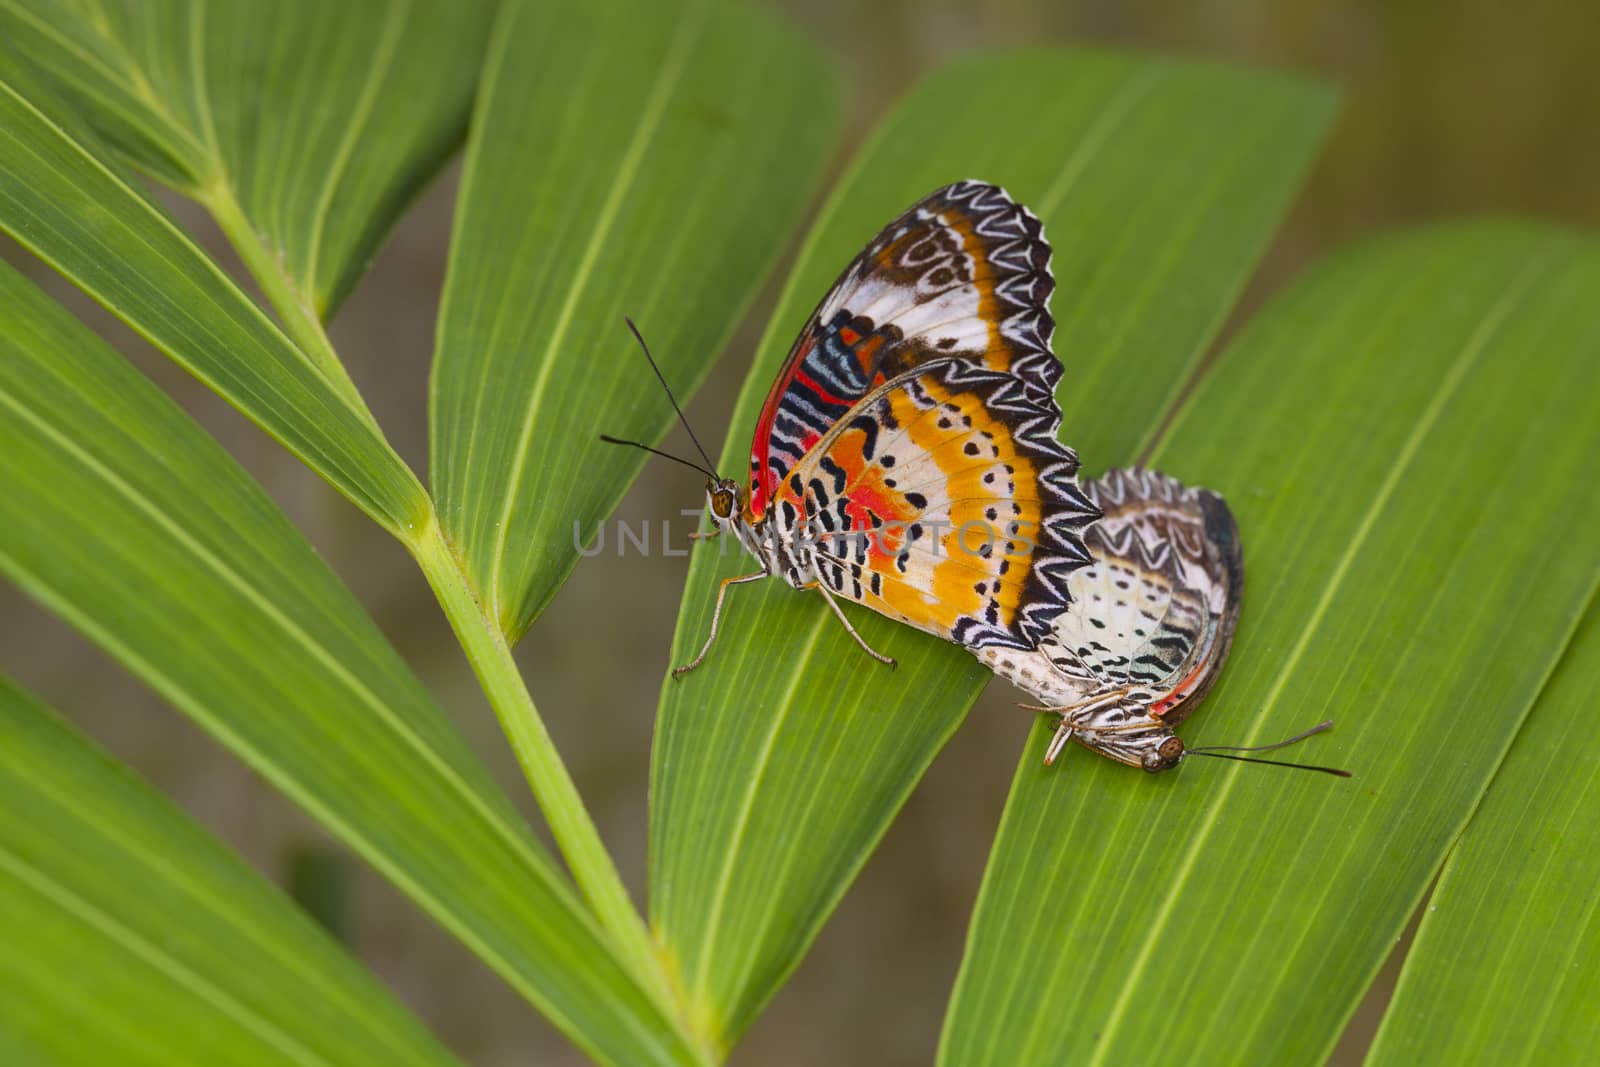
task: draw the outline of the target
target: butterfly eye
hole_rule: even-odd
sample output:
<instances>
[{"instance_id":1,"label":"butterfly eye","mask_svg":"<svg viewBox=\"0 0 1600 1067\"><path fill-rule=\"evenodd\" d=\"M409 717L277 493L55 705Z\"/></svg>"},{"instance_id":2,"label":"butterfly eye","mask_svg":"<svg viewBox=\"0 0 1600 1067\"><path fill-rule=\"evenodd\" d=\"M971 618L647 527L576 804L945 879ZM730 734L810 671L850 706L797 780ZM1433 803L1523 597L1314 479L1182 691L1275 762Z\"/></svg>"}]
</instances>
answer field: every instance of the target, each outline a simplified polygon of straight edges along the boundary
<instances>
[{"instance_id":1,"label":"butterfly eye","mask_svg":"<svg viewBox=\"0 0 1600 1067\"><path fill-rule=\"evenodd\" d=\"M1152 773L1163 771L1176 766L1184 754L1184 746L1180 739L1174 736L1165 739L1156 751L1148 751L1144 754L1143 769Z\"/></svg>"},{"instance_id":2,"label":"butterfly eye","mask_svg":"<svg viewBox=\"0 0 1600 1067\"><path fill-rule=\"evenodd\" d=\"M711 500L713 513L717 518L726 519L730 517L732 513L734 502L733 493L723 490L713 494Z\"/></svg>"}]
</instances>

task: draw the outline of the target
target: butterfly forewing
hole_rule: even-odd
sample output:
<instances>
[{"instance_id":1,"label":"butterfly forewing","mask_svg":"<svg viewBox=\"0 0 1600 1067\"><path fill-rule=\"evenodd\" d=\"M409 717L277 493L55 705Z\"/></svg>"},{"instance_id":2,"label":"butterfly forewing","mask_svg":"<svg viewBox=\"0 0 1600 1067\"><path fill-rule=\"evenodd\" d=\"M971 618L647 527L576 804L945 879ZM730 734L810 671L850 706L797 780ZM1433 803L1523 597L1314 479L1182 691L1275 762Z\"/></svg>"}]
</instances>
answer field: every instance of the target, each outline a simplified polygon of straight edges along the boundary
<instances>
[{"instance_id":1,"label":"butterfly forewing","mask_svg":"<svg viewBox=\"0 0 1600 1067\"><path fill-rule=\"evenodd\" d=\"M1054 393L1063 371L1051 348L1051 253L1038 219L995 185L963 181L934 191L881 231L845 270L801 332L763 407L752 446L751 479L735 510L726 506L739 488L721 478L708 485L708 506L721 531L733 534L762 566L737 582L775 575L797 588L820 590L857 643L878 660L893 662L869 646L839 607L839 597L973 649L1034 650L1066 608L1070 573L1091 561L1080 534L1100 513L1076 485L1077 456L1056 439L1062 414ZM679 674L705 660L731 579L721 584L705 646Z\"/></svg>"},{"instance_id":2,"label":"butterfly forewing","mask_svg":"<svg viewBox=\"0 0 1600 1067\"><path fill-rule=\"evenodd\" d=\"M970 647L1034 648L1066 607L1069 573L1090 561L1077 532L1099 514L1075 483L1077 457L1055 439L1055 402L1027 392L1014 374L947 359L930 362L890 381L867 396L802 458L778 490L773 520L785 537L803 528L812 544L818 577L833 591L890 617Z\"/></svg>"},{"instance_id":3,"label":"butterfly forewing","mask_svg":"<svg viewBox=\"0 0 1600 1067\"><path fill-rule=\"evenodd\" d=\"M1062 370L1049 348L1054 325L1046 307L1054 285L1049 269L1050 251L1038 219L997 186L969 180L934 191L884 228L842 273L796 341L763 407L751 450L750 518L763 518L774 494L800 459L872 389L929 361L950 358L1014 376L1021 390L1040 399L1052 398Z\"/></svg>"}]
</instances>

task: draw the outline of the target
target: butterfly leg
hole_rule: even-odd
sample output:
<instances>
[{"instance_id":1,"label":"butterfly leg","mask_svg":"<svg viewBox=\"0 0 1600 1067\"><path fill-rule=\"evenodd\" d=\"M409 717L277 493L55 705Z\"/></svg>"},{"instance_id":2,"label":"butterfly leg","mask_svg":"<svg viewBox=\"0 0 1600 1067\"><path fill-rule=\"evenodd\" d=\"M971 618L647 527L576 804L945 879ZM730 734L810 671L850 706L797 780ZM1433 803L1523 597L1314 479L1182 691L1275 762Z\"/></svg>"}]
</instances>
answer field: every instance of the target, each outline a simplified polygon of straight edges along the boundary
<instances>
[{"instance_id":1,"label":"butterfly leg","mask_svg":"<svg viewBox=\"0 0 1600 1067\"><path fill-rule=\"evenodd\" d=\"M833 612L851 636L864 651L876 660L893 668L897 666L897 661L876 651L862 638L848 619L824 583L814 582L810 585L820 591Z\"/></svg>"},{"instance_id":2,"label":"butterfly leg","mask_svg":"<svg viewBox=\"0 0 1600 1067\"><path fill-rule=\"evenodd\" d=\"M1058 705L1034 705L1022 703L1016 704L1019 708L1042 714L1056 714L1066 718L1082 719L1095 711L1120 701L1127 695L1127 689L1122 688L1100 690L1084 700L1072 704Z\"/></svg>"},{"instance_id":3,"label":"butterfly leg","mask_svg":"<svg viewBox=\"0 0 1600 1067\"><path fill-rule=\"evenodd\" d=\"M1058 706L1044 706L1020 704L1021 708L1043 714L1053 714L1059 716L1057 729L1046 750L1044 761L1046 766L1051 766L1066 745L1079 730L1095 731L1099 728L1091 724L1094 712L1121 701L1126 695L1126 689L1112 689L1101 691L1078 703Z\"/></svg>"},{"instance_id":4,"label":"butterfly leg","mask_svg":"<svg viewBox=\"0 0 1600 1067\"><path fill-rule=\"evenodd\" d=\"M714 607L709 633L699 653L688 663L673 669L672 675L675 679L696 668L703 662L716 638L726 592L730 586L747 583L769 577L769 571L765 569L758 572L724 579L720 584Z\"/></svg>"},{"instance_id":5,"label":"butterfly leg","mask_svg":"<svg viewBox=\"0 0 1600 1067\"><path fill-rule=\"evenodd\" d=\"M707 541L712 540L720 536L723 531L719 528L708 531L693 531L687 534L689 541Z\"/></svg>"},{"instance_id":6,"label":"butterfly leg","mask_svg":"<svg viewBox=\"0 0 1600 1067\"><path fill-rule=\"evenodd\" d=\"M1047 748L1044 758L1044 765L1051 766L1067 743L1072 739L1074 732L1073 725L1066 715L1062 715L1059 721L1058 727Z\"/></svg>"}]
</instances>

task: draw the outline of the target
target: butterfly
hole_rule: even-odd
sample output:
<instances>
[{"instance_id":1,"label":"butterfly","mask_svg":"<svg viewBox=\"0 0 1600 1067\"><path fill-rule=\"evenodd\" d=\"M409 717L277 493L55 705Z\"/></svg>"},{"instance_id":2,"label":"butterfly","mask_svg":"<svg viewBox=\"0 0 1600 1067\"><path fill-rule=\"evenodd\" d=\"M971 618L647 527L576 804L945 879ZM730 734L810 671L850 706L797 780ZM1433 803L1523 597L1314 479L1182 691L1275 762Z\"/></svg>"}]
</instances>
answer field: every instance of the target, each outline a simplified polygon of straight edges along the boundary
<instances>
[{"instance_id":1,"label":"butterfly","mask_svg":"<svg viewBox=\"0 0 1600 1067\"><path fill-rule=\"evenodd\" d=\"M1222 747L1188 750L1174 731L1213 687L1226 661L1240 612L1244 580L1242 548L1236 521L1222 497L1207 489L1187 486L1160 472L1134 468L1112 470L1082 487L1104 516L1084 534L1094 562L1074 572L1068 582L1073 607L1057 617L1051 632L1028 654L993 648L978 650L977 658L1041 702L1034 710L1057 716L1059 725L1046 750L1045 764L1052 764L1069 740L1124 764L1156 773L1176 766L1188 754L1218 754ZM1262 751L1291 743L1332 726L1326 722L1286 742L1250 748L1229 746L1226 751Z\"/></svg>"},{"instance_id":2,"label":"butterfly","mask_svg":"<svg viewBox=\"0 0 1600 1067\"><path fill-rule=\"evenodd\" d=\"M703 663L715 640L729 588L775 576L798 590L817 590L856 642L873 658L894 665L861 638L838 603L841 598L972 649L1033 650L1067 607L1069 575L1092 561L1080 534L1100 513L1077 485L1078 457L1056 439L1062 414L1054 396L1063 368L1051 350L1051 252L1038 218L995 185L968 180L941 188L919 200L872 239L827 292L794 343L757 419L747 483L717 475L704 449L707 509L718 534L731 536L760 564L757 570L721 581L704 646L677 676Z\"/></svg>"}]
</instances>

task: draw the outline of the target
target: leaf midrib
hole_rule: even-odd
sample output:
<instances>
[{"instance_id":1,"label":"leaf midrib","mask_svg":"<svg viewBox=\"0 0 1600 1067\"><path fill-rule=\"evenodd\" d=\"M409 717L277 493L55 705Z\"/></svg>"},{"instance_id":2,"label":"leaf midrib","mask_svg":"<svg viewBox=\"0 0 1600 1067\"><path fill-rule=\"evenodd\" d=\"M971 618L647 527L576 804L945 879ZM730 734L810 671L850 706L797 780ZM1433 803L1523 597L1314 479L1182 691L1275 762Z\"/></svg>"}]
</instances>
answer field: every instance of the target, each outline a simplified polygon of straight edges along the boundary
<instances>
[{"instance_id":1,"label":"leaf midrib","mask_svg":"<svg viewBox=\"0 0 1600 1067\"><path fill-rule=\"evenodd\" d=\"M770 763L776 740L798 696L801 671L791 672L780 702L769 718L770 725L762 742L754 772L749 776L720 872L713 886L701 948L696 960L695 979L691 1001L707 1012L714 1012L717 1006L707 998L709 973L706 961L712 958L721 928L720 920L730 892L737 858L741 852L756 799ZM828 617L819 606L800 649L799 661L804 662L815 649ZM719 1044L724 1041L724 1020L719 1017L716 1039Z\"/></svg>"},{"instance_id":2,"label":"leaf midrib","mask_svg":"<svg viewBox=\"0 0 1600 1067\"><path fill-rule=\"evenodd\" d=\"M413 0L391 0L383 20L382 34L368 64L367 75L356 98L357 102L328 170L322 191L318 198L305 261L305 276L299 287L303 297L312 303L307 309L309 316L320 319L323 311L317 285L322 241L326 231L333 201L354 152L354 147L369 124L379 96L378 90L390 72L402 36L411 16Z\"/></svg>"}]
</instances>

